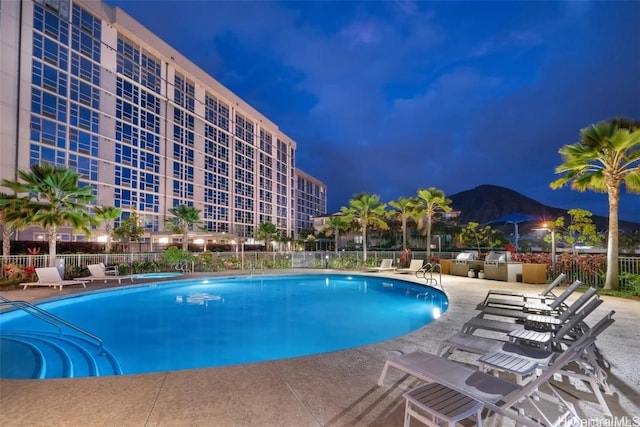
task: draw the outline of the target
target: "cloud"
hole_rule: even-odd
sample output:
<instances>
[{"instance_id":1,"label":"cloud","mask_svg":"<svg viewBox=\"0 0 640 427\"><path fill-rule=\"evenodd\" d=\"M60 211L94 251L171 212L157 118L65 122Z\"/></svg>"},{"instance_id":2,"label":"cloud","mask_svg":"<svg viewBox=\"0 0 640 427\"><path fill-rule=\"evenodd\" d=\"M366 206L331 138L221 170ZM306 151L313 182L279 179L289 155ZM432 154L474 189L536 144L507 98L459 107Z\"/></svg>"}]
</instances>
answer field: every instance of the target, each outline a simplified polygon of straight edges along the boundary
<instances>
[{"instance_id":1,"label":"cloud","mask_svg":"<svg viewBox=\"0 0 640 427\"><path fill-rule=\"evenodd\" d=\"M347 40L347 44L352 47L362 44L365 45L374 45L378 43L381 37L380 30L374 22L355 22L343 30L343 35Z\"/></svg>"},{"instance_id":2,"label":"cloud","mask_svg":"<svg viewBox=\"0 0 640 427\"><path fill-rule=\"evenodd\" d=\"M492 37L483 41L471 51L471 56L482 56L496 54L505 51L531 48L539 45L543 43L543 38L539 33L531 31L517 31L508 33L506 36L498 37Z\"/></svg>"}]
</instances>

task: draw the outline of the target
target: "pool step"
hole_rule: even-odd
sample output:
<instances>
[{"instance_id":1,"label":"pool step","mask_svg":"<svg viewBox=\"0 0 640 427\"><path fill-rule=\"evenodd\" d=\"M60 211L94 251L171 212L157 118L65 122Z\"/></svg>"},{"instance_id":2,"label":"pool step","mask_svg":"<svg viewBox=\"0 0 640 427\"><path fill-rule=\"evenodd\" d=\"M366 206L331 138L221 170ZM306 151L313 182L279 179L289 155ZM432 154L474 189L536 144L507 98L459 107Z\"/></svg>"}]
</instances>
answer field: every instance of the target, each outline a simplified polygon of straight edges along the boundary
<instances>
[{"instance_id":1,"label":"pool step","mask_svg":"<svg viewBox=\"0 0 640 427\"><path fill-rule=\"evenodd\" d=\"M38 379L51 378L65 378L116 375L121 375L122 371L116 358L106 349L101 349L97 343L82 336L38 331L2 331L0 338L0 378L10 378L21 379L34 378Z\"/></svg>"}]
</instances>

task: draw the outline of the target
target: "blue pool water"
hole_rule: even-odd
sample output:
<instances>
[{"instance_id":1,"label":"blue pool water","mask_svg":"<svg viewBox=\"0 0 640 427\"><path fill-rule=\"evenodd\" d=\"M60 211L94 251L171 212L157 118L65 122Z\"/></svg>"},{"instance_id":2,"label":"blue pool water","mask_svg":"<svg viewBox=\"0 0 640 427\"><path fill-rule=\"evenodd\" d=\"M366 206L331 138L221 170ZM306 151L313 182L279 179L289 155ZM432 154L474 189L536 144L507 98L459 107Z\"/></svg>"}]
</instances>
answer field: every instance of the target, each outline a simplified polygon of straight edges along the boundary
<instances>
[{"instance_id":1,"label":"blue pool water","mask_svg":"<svg viewBox=\"0 0 640 427\"><path fill-rule=\"evenodd\" d=\"M57 335L56 329L46 322L17 310L0 315L0 376L17 378L127 374L221 366L309 355L344 349L387 340L420 328L445 311L448 303L445 295L438 290L401 281L365 276L327 275L292 275L237 278L194 279L134 286L113 290L94 292L44 303L40 307L102 338L106 352L113 357L118 368L113 372L93 374L77 368L61 367L61 373L43 374L33 342L40 342L42 336L32 337L29 345L20 344L19 336L31 336L33 331ZM63 328L63 334L72 336L66 341L75 341L76 332ZM47 369L66 363L48 361ZM67 348L65 342L56 346Z\"/></svg>"}]
</instances>

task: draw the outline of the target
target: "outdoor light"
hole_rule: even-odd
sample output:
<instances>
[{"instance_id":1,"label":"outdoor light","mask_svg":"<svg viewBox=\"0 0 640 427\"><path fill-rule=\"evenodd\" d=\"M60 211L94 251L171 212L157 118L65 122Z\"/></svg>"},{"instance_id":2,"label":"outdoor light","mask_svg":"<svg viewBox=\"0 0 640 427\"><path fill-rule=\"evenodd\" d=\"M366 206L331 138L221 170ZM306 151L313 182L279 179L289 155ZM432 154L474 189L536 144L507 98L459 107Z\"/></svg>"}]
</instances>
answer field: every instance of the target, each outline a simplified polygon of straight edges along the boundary
<instances>
[{"instance_id":1,"label":"outdoor light","mask_svg":"<svg viewBox=\"0 0 640 427\"><path fill-rule=\"evenodd\" d=\"M329 256L327 255L325 255L325 269L328 269L329 260Z\"/></svg>"},{"instance_id":2,"label":"outdoor light","mask_svg":"<svg viewBox=\"0 0 640 427\"><path fill-rule=\"evenodd\" d=\"M203 245L203 251L206 251L206 245L204 239L200 238L194 240L194 243L199 245Z\"/></svg>"}]
</instances>

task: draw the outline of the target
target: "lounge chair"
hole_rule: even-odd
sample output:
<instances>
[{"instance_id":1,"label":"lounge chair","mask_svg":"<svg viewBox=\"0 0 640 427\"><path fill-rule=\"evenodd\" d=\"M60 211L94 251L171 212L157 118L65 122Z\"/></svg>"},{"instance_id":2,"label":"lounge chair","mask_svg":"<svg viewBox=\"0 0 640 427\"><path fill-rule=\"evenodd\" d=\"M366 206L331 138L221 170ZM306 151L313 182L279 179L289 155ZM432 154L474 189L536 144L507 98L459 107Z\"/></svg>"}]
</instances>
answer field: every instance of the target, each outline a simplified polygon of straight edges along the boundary
<instances>
[{"instance_id":1,"label":"lounge chair","mask_svg":"<svg viewBox=\"0 0 640 427\"><path fill-rule=\"evenodd\" d=\"M32 282L22 283L24 291L27 287L34 286L47 286L55 288L58 287L61 292L63 286L80 285L86 288L86 282L78 279L74 280L64 280L60 275L56 267L46 267L44 268L36 268L35 271L38 278L38 282Z\"/></svg>"},{"instance_id":2,"label":"lounge chair","mask_svg":"<svg viewBox=\"0 0 640 427\"><path fill-rule=\"evenodd\" d=\"M387 358L377 384L382 386L389 367L394 367L408 374L427 382L440 384L480 402L491 412L513 419L516 423L531 426L540 426L538 420L526 415L521 404L526 402L527 412L535 411L535 417L541 417L545 425L558 425L570 417L575 421L581 421L573 405L565 400L551 387L551 394L543 392L540 387L545 384L566 365L579 359L585 348L592 344L596 339L585 335L558 356L552 364L542 371L541 375L524 385L514 383L473 368L467 365L432 354L418 351L392 359ZM550 410L539 406L542 399L556 403L563 409L555 420L550 419Z\"/></svg>"},{"instance_id":3,"label":"lounge chair","mask_svg":"<svg viewBox=\"0 0 640 427\"><path fill-rule=\"evenodd\" d=\"M375 272L392 271L396 268L392 266L393 260L391 259L382 259L381 264L379 267L370 267L365 269L364 271L371 272Z\"/></svg>"},{"instance_id":4,"label":"lounge chair","mask_svg":"<svg viewBox=\"0 0 640 427\"><path fill-rule=\"evenodd\" d=\"M89 268L90 275L85 278L81 278L88 280L92 282L97 280L101 280L105 282L105 283L110 280L116 280L120 283L124 280L129 280L133 281L133 276L131 275L122 276L118 275L107 275L103 269L99 264L91 264L87 265L88 270Z\"/></svg>"},{"instance_id":5,"label":"lounge chair","mask_svg":"<svg viewBox=\"0 0 640 427\"><path fill-rule=\"evenodd\" d=\"M424 262L423 260L415 259L412 259L408 268L399 268L395 270L397 273L401 273L405 274L410 273L415 273L420 270L423 266Z\"/></svg>"},{"instance_id":6,"label":"lounge chair","mask_svg":"<svg viewBox=\"0 0 640 427\"><path fill-rule=\"evenodd\" d=\"M119 271L117 266L109 266L107 267L103 262L99 263L100 266L107 275L119 275Z\"/></svg>"},{"instance_id":7,"label":"lounge chair","mask_svg":"<svg viewBox=\"0 0 640 427\"><path fill-rule=\"evenodd\" d=\"M585 348L580 358L575 361L581 371L563 368L557 374L582 381L590 387L604 414L611 416L612 414L602 394L601 387L606 393L612 394L607 381L607 374L601 365L604 361L595 343ZM535 368L540 369L546 369L551 359L558 353L541 351L534 348L535 353L527 353L528 346L517 346L522 348L522 354L511 354L499 351L484 354L478 361L481 370L493 370L510 372L515 375L521 383L523 374L518 371L527 366L533 366L530 372L522 372L526 375L534 373ZM615 321L612 317L615 311L611 311L592 327L587 329L586 334L595 339Z\"/></svg>"},{"instance_id":8,"label":"lounge chair","mask_svg":"<svg viewBox=\"0 0 640 427\"><path fill-rule=\"evenodd\" d=\"M547 304L543 301L531 301L527 300L516 302L515 300L506 300L501 298L488 298L476 307L476 309L486 312L493 312L498 313L504 310L506 314L514 311L521 312L524 310L537 310L558 311L562 308L564 303L582 284L579 280L577 280L572 284L562 293ZM507 301L507 304L503 303Z\"/></svg>"},{"instance_id":9,"label":"lounge chair","mask_svg":"<svg viewBox=\"0 0 640 427\"><path fill-rule=\"evenodd\" d=\"M552 300L558 297L552 292L565 279L566 275L562 273L554 280L539 294L531 294L502 290L489 290L483 302L479 304L479 307L492 305L507 306L524 306L527 302L538 301L543 303L548 300Z\"/></svg>"},{"instance_id":10,"label":"lounge chair","mask_svg":"<svg viewBox=\"0 0 640 427\"><path fill-rule=\"evenodd\" d=\"M520 323L486 318L484 316L489 313L483 311L477 316L472 318L464 324L461 332L468 334L472 334L477 330L485 330L508 333L516 333L526 328L534 331L531 332L539 332L556 331L576 312L584 305L586 304L588 299L596 293L594 287L589 290L557 316L539 315L523 312L516 315L514 310L513 314ZM501 314L496 314L499 316L505 313ZM528 330L524 332L530 333Z\"/></svg>"},{"instance_id":11,"label":"lounge chair","mask_svg":"<svg viewBox=\"0 0 640 427\"><path fill-rule=\"evenodd\" d=\"M490 315L504 317L510 317L518 319L529 320L536 314L542 314L548 317L552 315L558 316L559 314L571 309L574 313L593 296L597 294L597 288L590 288L570 305L565 307L559 297L549 305L538 303L531 303L520 309L514 308L484 307L481 311L481 315ZM573 287L577 288L574 283Z\"/></svg>"},{"instance_id":12,"label":"lounge chair","mask_svg":"<svg viewBox=\"0 0 640 427\"><path fill-rule=\"evenodd\" d=\"M518 339L514 337L505 336L505 340L501 340L459 332L441 341L436 353L444 357L449 357L455 350L478 354L485 354L493 352L504 352L522 356L528 356L537 359L541 358L546 359L552 349L559 351L562 347L562 343L566 343L565 337L569 336L584 319L589 314L603 302L600 298L596 298L591 301L581 310L573 316L555 333L548 332L544 333L537 333L539 336L534 343L526 339ZM533 346L530 344L541 344L546 350L540 351L541 349ZM519 344L525 342L526 346ZM512 342L506 341L510 339Z\"/></svg>"}]
</instances>

